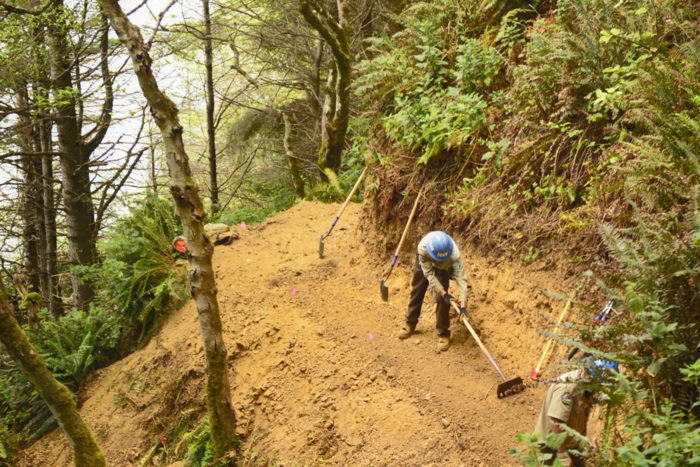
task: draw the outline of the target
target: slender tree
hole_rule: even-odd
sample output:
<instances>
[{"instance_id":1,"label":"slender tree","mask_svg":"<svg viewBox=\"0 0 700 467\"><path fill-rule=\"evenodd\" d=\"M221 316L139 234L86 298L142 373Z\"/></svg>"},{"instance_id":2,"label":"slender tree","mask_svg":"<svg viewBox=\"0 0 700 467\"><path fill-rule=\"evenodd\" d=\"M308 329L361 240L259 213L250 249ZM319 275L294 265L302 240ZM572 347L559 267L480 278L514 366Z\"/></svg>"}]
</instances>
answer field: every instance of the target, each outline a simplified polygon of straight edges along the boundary
<instances>
[{"instance_id":1,"label":"slender tree","mask_svg":"<svg viewBox=\"0 0 700 467\"><path fill-rule=\"evenodd\" d=\"M298 157L294 152L291 143L291 138L292 126L289 117L286 113L282 113L284 125L284 135L283 142L289 165L290 171L295 189L298 196L303 199L305 195L304 179L302 178L299 170Z\"/></svg>"},{"instance_id":2,"label":"slender tree","mask_svg":"<svg viewBox=\"0 0 700 467\"><path fill-rule=\"evenodd\" d=\"M105 459L90 429L78 412L75 402L71 393L66 387L55 379L29 341L14 317L9 304L6 298L4 285L0 277L0 341L23 373L52 412L74 452L74 462L77 467L100 467L106 465Z\"/></svg>"},{"instance_id":3,"label":"slender tree","mask_svg":"<svg viewBox=\"0 0 700 467\"><path fill-rule=\"evenodd\" d=\"M215 136L216 129L214 120L215 110L213 74L212 25L210 11L210 0L202 0L204 25L204 42L206 82L206 108L208 149L210 191L211 211L213 215L219 211L219 192L217 176L217 158Z\"/></svg>"},{"instance_id":4,"label":"slender tree","mask_svg":"<svg viewBox=\"0 0 700 467\"><path fill-rule=\"evenodd\" d=\"M205 216L204 208L190 169L188 156L185 151L182 135L183 131L175 104L159 88L151 67L152 61L139 29L131 23L120 7L117 0L100 0L101 4L120 40L124 43L129 54L141 89L151 109L153 117L161 132L172 183L170 188L188 245L191 290L197 309L207 365L207 403L213 448L216 456L223 456L233 444L235 433L235 414L231 405L226 359L227 352L223 339L214 273L212 265L213 246L204 232L202 222Z\"/></svg>"}]
</instances>

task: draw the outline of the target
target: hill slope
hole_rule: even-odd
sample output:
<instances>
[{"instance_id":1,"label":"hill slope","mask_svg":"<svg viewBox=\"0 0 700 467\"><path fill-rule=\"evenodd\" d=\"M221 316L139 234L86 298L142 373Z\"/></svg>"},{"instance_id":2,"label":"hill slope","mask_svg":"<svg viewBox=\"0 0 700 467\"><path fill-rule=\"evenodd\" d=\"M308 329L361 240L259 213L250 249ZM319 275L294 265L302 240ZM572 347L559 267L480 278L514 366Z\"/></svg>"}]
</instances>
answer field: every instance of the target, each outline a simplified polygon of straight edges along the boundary
<instances>
[{"instance_id":1,"label":"hill slope","mask_svg":"<svg viewBox=\"0 0 700 467\"><path fill-rule=\"evenodd\" d=\"M381 302L378 284L388 265L367 256L358 231L362 206L350 205L326 244L324 260L317 257L319 235L329 227L339 205L303 202L265 222L239 231L240 239L215 251L220 303L230 362L230 377L240 433L247 435L243 453L249 464L308 465L319 462L335 465L368 465L386 463L406 465L517 465L506 451L515 444L515 433L532 430L545 388L533 388L499 401L494 389L500 379L462 325L453 317L453 346L445 353L437 354L433 304L426 301L416 335L403 342L396 338L408 302L410 265L399 264L390 278L390 302ZM172 457L182 454L178 428L204 420L204 362L195 307L192 302L170 316L158 335L145 348L100 371L84 391L81 412L94 430L111 465L140 465L154 443L165 446ZM562 278L530 266L530 270L474 256L464 252L471 287L469 309L485 344L507 377L526 376L539 356L545 340L535 328L549 325L564 306L543 292L567 293ZM53 431L25 451L18 465L71 465L71 452L60 431ZM414 245L405 245L407 261L412 259Z\"/></svg>"}]
</instances>

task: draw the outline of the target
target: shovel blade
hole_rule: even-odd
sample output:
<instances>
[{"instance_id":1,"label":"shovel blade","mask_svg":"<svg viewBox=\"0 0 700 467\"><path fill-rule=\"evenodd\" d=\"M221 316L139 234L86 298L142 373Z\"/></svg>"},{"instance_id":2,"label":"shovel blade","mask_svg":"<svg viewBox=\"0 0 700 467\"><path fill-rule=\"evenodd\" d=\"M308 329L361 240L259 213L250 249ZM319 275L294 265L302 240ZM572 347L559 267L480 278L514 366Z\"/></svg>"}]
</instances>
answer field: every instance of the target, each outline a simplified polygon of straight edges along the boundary
<instances>
[{"instance_id":1,"label":"shovel blade","mask_svg":"<svg viewBox=\"0 0 700 467\"><path fill-rule=\"evenodd\" d=\"M522 378L518 377L515 378L500 384L497 388L497 394L498 398L502 398L507 396L513 394L523 391L525 388Z\"/></svg>"},{"instance_id":2,"label":"shovel blade","mask_svg":"<svg viewBox=\"0 0 700 467\"><path fill-rule=\"evenodd\" d=\"M323 258L324 250L324 243L323 238L321 238L319 243L319 247L318 251L319 255L319 258Z\"/></svg>"},{"instance_id":3,"label":"shovel blade","mask_svg":"<svg viewBox=\"0 0 700 467\"><path fill-rule=\"evenodd\" d=\"M388 301L389 294L389 290L388 288L384 283L384 281L381 281L380 286L380 294L383 301Z\"/></svg>"}]
</instances>

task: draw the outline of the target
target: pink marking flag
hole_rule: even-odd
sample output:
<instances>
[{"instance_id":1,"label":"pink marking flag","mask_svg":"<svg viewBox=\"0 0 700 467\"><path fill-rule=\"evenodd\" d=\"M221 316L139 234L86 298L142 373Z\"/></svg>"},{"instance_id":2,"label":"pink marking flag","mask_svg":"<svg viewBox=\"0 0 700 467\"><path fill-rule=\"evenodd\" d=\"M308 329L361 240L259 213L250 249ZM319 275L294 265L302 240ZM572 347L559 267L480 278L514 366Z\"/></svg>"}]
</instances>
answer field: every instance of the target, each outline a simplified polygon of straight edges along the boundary
<instances>
[{"instance_id":1,"label":"pink marking flag","mask_svg":"<svg viewBox=\"0 0 700 467\"><path fill-rule=\"evenodd\" d=\"M297 292L296 288L294 287L293 286L291 293L292 296L295 296Z\"/></svg>"},{"instance_id":2,"label":"pink marking flag","mask_svg":"<svg viewBox=\"0 0 700 467\"><path fill-rule=\"evenodd\" d=\"M241 228L245 229L246 227L246 225L244 221L242 221L240 225Z\"/></svg>"},{"instance_id":3,"label":"pink marking flag","mask_svg":"<svg viewBox=\"0 0 700 467\"><path fill-rule=\"evenodd\" d=\"M369 338L368 336L369 342L372 342L374 336L373 335L370 330L369 334Z\"/></svg>"}]
</instances>

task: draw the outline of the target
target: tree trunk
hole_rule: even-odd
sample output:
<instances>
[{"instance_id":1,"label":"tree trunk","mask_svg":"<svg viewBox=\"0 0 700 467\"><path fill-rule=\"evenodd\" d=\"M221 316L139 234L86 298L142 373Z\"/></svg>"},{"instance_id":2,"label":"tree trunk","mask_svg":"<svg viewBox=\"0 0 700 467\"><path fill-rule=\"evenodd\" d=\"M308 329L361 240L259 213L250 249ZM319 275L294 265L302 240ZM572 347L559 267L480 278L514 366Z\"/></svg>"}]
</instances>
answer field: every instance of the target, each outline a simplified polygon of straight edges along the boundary
<instances>
[{"instance_id":1,"label":"tree trunk","mask_svg":"<svg viewBox=\"0 0 700 467\"><path fill-rule=\"evenodd\" d=\"M53 165L53 148L51 139L52 121L48 113L43 112L34 117L35 132L35 152L44 154L40 159L40 181L41 211L37 216L40 220L40 239L39 254L41 259L42 287L43 302L51 314L57 318L64 314L58 280L57 242L56 214ZM50 64L47 55L47 50L45 30L43 26L35 25L32 30L35 43L32 52L32 59L36 66L37 72L33 86L40 99L50 103L49 89L51 85L49 76L50 70Z\"/></svg>"},{"instance_id":2,"label":"tree trunk","mask_svg":"<svg viewBox=\"0 0 700 467\"><path fill-rule=\"evenodd\" d=\"M74 462L76 466L85 467L98 467L106 465L105 459L89 428L79 414L71 393L66 387L55 379L20 328L12 313L4 293L4 285L0 278L0 341L26 377L50 409L64 433L74 453Z\"/></svg>"},{"instance_id":3,"label":"tree trunk","mask_svg":"<svg viewBox=\"0 0 700 467\"><path fill-rule=\"evenodd\" d=\"M204 232L202 222L205 215L201 199L191 173L188 157L185 151L177 109L173 102L159 89L151 68L151 59L138 28L129 21L116 0L100 0L101 4L113 27L129 52L140 87L151 108L152 115L161 131L172 183L170 189L176 205L176 212L182 224L188 247L191 292L197 308L206 360L207 382L206 387L207 403L214 455L219 457L225 454L233 445L235 434L235 414L232 409L226 359L227 353L222 334L222 326L219 311L216 286L212 263L213 246Z\"/></svg>"},{"instance_id":4,"label":"tree trunk","mask_svg":"<svg viewBox=\"0 0 700 467\"><path fill-rule=\"evenodd\" d=\"M72 265L89 266L95 262L95 248L93 231L94 211L91 195L88 161L85 159L76 115L76 102L71 73L73 64L65 26L60 20L50 24L48 29L50 50L51 71L55 92L61 93L61 99L57 99L55 110L62 175L64 208L66 215L66 227L69 244L70 261ZM94 290L90 283L83 281L80 273L72 272L74 304L78 309L85 309L94 296ZM51 4L57 15L61 16L64 9L62 0L51 0Z\"/></svg>"},{"instance_id":5,"label":"tree trunk","mask_svg":"<svg viewBox=\"0 0 700 467\"><path fill-rule=\"evenodd\" d=\"M40 278L42 301L48 308L51 297L51 283L48 271L47 236L47 231L44 213L44 182L42 178L43 168L42 162L43 158L34 156L33 161L36 175L35 188L36 205L34 212L34 218L36 229L38 233L37 244L37 254L39 258L40 274ZM39 120L33 122L33 145L35 153L42 153L41 128L42 122Z\"/></svg>"},{"instance_id":6,"label":"tree trunk","mask_svg":"<svg viewBox=\"0 0 700 467\"><path fill-rule=\"evenodd\" d=\"M48 276L48 283L50 298L46 303L51 314L56 317L63 315L63 306L58 278L57 241L56 212L54 192L53 157L47 153L51 153L51 123L48 119L40 122L40 135L42 152L48 154L42 158L43 215L46 232L45 238L46 244L46 272Z\"/></svg>"},{"instance_id":7,"label":"tree trunk","mask_svg":"<svg viewBox=\"0 0 700 467\"><path fill-rule=\"evenodd\" d=\"M283 142L286 155L289 163L290 171L295 189L298 196L303 199L305 195L304 185L304 181L300 174L298 163L298 158L293 151L291 144L291 123L287 114L283 112L282 115L285 129Z\"/></svg>"},{"instance_id":8,"label":"tree trunk","mask_svg":"<svg viewBox=\"0 0 700 467\"><path fill-rule=\"evenodd\" d=\"M219 193L217 177L217 163L215 139L214 108L213 64L212 32L211 27L210 4L209 0L202 0L205 31L204 36L205 65L206 75L206 98L207 104L206 108L209 168L210 182L210 191L211 213L216 214L219 210Z\"/></svg>"},{"instance_id":9,"label":"tree trunk","mask_svg":"<svg viewBox=\"0 0 700 467\"><path fill-rule=\"evenodd\" d=\"M323 59L324 41L319 37L316 50L313 57L313 70L311 76L311 81L310 85L311 91L308 97L312 113L317 122L314 128L317 136L320 132L321 124L322 101L321 88L321 71Z\"/></svg>"},{"instance_id":10,"label":"tree trunk","mask_svg":"<svg viewBox=\"0 0 700 467\"><path fill-rule=\"evenodd\" d=\"M329 72L326 89L326 96L322 119L322 137L318 159L318 163L324 178L323 170L329 169L337 173L340 168L347 129L349 123L350 107L351 63L349 38L348 5L344 0L337 0L338 17L337 21L330 13L323 2L316 0L300 0L300 10L307 23L315 29L328 46L332 54L334 65Z\"/></svg>"},{"instance_id":11,"label":"tree trunk","mask_svg":"<svg viewBox=\"0 0 700 467\"><path fill-rule=\"evenodd\" d=\"M39 253L40 243L39 219L38 214L41 208L40 185L39 175L41 171L36 162L40 163L34 155L23 155L21 159L24 174L22 204L23 230L23 246L25 262L25 270L28 288L37 293L42 293L43 287L41 276L41 258Z\"/></svg>"},{"instance_id":12,"label":"tree trunk","mask_svg":"<svg viewBox=\"0 0 700 467\"><path fill-rule=\"evenodd\" d=\"M34 150L34 123L28 114L23 113L19 116L17 127L20 145L24 154L21 157L21 165L24 177L22 186L21 209L23 223L22 234L25 276L28 291L38 293L42 291L39 249L39 232L37 228L37 216L40 208L39 183L40 166L38 160L32 154ZM28 108L29 101L26 83L18 83L15 87L18 108Z\"/></svg>"}]
</instances>

